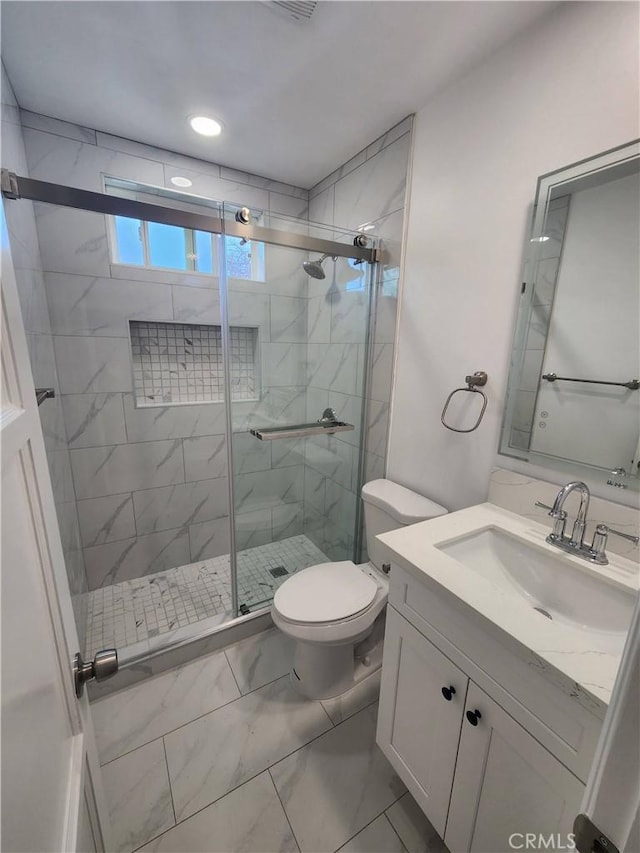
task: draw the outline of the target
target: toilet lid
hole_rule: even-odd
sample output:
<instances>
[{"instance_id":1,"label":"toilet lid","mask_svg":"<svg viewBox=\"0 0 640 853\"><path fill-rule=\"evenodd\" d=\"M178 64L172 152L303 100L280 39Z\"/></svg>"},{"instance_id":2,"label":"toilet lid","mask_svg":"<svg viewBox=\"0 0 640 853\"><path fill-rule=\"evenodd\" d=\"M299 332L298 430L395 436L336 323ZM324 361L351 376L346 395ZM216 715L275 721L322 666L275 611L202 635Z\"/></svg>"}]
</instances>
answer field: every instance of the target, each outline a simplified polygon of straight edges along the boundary
<instances>
[{"instance_id":1,"label":"toilet lid","mask_svg":"<svg viewBox=\"0 0 640 853\"><path fill-rule=\"evenodd\" d=\"M284 618L300 622L322 622L335 621L352 616L368 607L374 599L378 588L374 580L362 571L351 560L317 565L304 569L285 581L276 592L274 598L274 606Z\"/></svg>"}]
</instances>

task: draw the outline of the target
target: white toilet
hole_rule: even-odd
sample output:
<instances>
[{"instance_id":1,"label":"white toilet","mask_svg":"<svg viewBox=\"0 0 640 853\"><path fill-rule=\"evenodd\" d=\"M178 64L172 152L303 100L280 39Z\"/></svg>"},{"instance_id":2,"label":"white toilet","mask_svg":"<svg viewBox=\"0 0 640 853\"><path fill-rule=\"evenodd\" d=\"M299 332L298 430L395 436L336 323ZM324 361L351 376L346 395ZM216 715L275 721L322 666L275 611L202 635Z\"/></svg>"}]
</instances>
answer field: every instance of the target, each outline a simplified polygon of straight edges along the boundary
<instances>
[{"instance_id":1,"label":"white toilet","mask_svg":"<svg viewBox=\"0 0 640 853\"><path fill-rule=\"evenodd\" d=\"M382 569L382 549L375 537L390 530L446 514L445 508L418 494L389 480L379 479L367 483L362 489L365 517L367 546L370 562L360 565L347 561L319 564L300 571L284 582L275 593L271 610L274 623L284 633L296 641L293 665L290 676L297 691L310 698L323 699L341 695L381 665L384 630L385 607L388 595L388 580Z\"/></svg>"}]
</instances>

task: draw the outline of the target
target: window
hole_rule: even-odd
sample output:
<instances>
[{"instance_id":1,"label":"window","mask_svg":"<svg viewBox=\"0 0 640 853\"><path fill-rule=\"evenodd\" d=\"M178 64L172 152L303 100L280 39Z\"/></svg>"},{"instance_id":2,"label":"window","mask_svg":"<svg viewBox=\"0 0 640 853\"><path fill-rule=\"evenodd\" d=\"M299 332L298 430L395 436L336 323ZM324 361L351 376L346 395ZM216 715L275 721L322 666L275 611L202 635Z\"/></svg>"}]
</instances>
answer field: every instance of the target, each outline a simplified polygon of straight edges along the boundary
<instances>
[{"instance_id":1,"label":"window","mask_svg":"<svg viewBox=\"0 0 640 853\"><path fill-rule=\"evenodd\" d=\"M112 218L112 245L114 262L125 265L193 272L212 275L217 274L219 269L219 246L223 236L174 226L118 216ZM260 281L264 281L264 244L233 236L224 236L227 261L227 274L233 278Z\"/></svg>"}]
</instances>

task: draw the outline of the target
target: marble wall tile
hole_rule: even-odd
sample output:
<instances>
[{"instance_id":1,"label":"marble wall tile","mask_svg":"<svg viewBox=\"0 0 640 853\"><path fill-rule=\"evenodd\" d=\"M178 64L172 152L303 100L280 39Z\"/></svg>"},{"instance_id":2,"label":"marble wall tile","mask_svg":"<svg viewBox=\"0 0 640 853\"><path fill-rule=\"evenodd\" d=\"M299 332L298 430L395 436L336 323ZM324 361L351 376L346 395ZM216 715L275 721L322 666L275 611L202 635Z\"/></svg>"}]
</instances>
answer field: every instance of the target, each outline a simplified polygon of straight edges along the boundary
<instances>
[{"instance_id":1,"label":"marble wall tile","mask_svg":"<svg viewBox=\"0 0 640 853\"><path fill-rule=\"evenodd\" d=\"M143 442L133 445L117 445L109 447L77 449L71 451L71 460L77 499L103 496L185 482L181 440Z\"/></svg>"},{"instance_id":2,"label":"marble wall tile","mask_svg":"<svg viewBox=\"0 0 640 853\"><path fill-rule=\"evenodd\" d=\"M47 460L55 502L70 502L75 500L75 494L69 455L67 450L48 451Z\"/></svg>"},{"instance_id":3,"label":"marble wall tile","mask_svg":"<svg viewBox=\"0 0 640 853\"><path fill-rule=\"evenodd\" d=\"M378 701L380 690L381 669L359 682L355 687L343 694L332 699L322 700L323 707L335 725L339 724L364 708Z\"/></svg>"},{"instance_id":4,"label":"marble wall tile","mask_svg":"<svg viewBox=\"0 0 640 853\"><path fill-rule=\"evenodd\" d=\"M386 343L393 344L396 336L397 305L398 305L397 295L388 295L385 291L385 286L383 282L379 287L378 294L375 331L375 335L374 339L376 344L382 344Z\"/></svg>"},{"instance_id":5,"label":"marble wall tile","mask_svg":"<svg viewBox=\"0 0 640 853\"><path fill-rule=\"evenodd\" d=\"M266 470L271 469L272 447L275 442L259 440L248 432L238 432L233 435L232 443L233 451L233 469L234 475Z\"/></svg>"},{"instance_id":6,"label":"marble wall tile","mask_svg":"<svg viewBox=\"0 0 640 853\"><path fill-rule=\"evenodd\" d=\"M353 430L336 434L336 438L343 442L350 444L357 448L360 446L360 430L362 419L362 410L363 398L360 396L348 395L331 390L329 393L329 405L335 409L338 419L354 426Z\"/></svg>"},{"instance_id":7,"label":"marble wall tile","mask_svg":"<svg viewBox=\"0 0 640 853\"><path fill-rule=\"evenodd\" d=\"M91 710L101 764L104 764L189 722L237 698L240 694L224 652L218 652L195 660L185 665L148 679L119 693L111 695L92 703Z\"/></svg>"},{"instance_id":8,"label":"marble wall tile","mask_svg":"<svg viewBox=\"0 0 640 853\"><path fill-rule=\"evenodd\" d=\"M302 534L303 532L303 502L279 505L272 508L272 540L277 541Z\"/></svg>"},{"instance_id":9,"label":"marble wall tile","mask_svg":"<svg viewBox=\"0 0 640 853\"><path fill-rule=\"evenodd\" d=\"M57 336L53 339L59 379L60 394L78 394L131 391L132 385L132 371L129 347L121 338Z\"/></svg>"},{"instance_id":10,"label":"marble wall tile","mask_svg":"<svg viewBox=\"0 0 640 853\"><path fill-rule=\"evenodd\" d=\"M235 540L236 550L240 551L266 544L272 541L272 523L271 508L267 507L246 513L235 513Z\"/></svg>"},{"instance_id":11,"label":"marble wall tile","mask_svg":"<svg viewBox=\"0 0 640 853\"><path fill-rule=\"evenodd\" d=\"M233 325L258 327L259 331L259 342L267 342L271 340L270 321L270 297L264 292L265 284L246 283L235 280L236 284L231 283L228 301L229 323ZM252 288L259 287L260 292L240 290L240 285Z\"/></svg>"},{"instance_id":12,"label":"marble wall tile","mask_svg":"<svg viewBox=\"0 0 640 853\"><path fill-rule=\"evenodd\" d=\"M368 299L366 293L359 291L340 291L331 295L331 343L365 343L368 324Z\"/></svg>"},{"instance_id":13,"label":"marble wall tile","mask_svg":"<svg viewBox=\"0 0 640 853\"><path fill-rule=\"evenodd\" d=\"M295 297L306 297L308 288L308 277L301 267L307 255L299 250L280 246L268 245L265 251L265 278L271 295L281 295Z\"/></svg>"},{"instance_id":14,"label":"marble wall tile","mask_svg":"<svg viewBox=\"0 0 640 853\"><path fill-rule=\"evenodd\" d=\"M226 441L224 435L208 435L183 439L183 446L185 469L185 479L189 482L196 481L200 479L213 479L227 476L227 462Z\"/></svg>"},{"instance_id":15,"label":"marble wall tile","mask_svg":"<svg viewBox=\"0 0 640 853\"><path fill-rule=\"evenodd\" d=\"M190 563L189 537L187 528L159 532L144 536L113 542L84 549L84 553L89 589L95 589Z\"/></svg>"},{"instance_id":16,"label":"marble wall tile","mask_svg":"<svg viewBox=\"0 0 640 853\"><path fill-rule=\"evenodd\" d=\"M305 438L300 439L279 439L271 443L272 468L289 467L295 465L305 465Z\"/></svg>"},{"instance_id":17,"label":"marble wall tile","mask_svg":"<svg viewBox=\"0 0 640 853\"><path fill-rule=\"evenodd\" d=\"M270 303L271 329L271 341L282 343L307 343L307 299L297 297L271 296Z\"/></svg>"},{"instance_id":18,"label":"marble wall tile","mask_svg":"<svg viewBox=\"0 0 640 853\"><path fill-rule=\"evenodd\" d=\"M20 121L23 128L29 128L91 144L96 144L96 131L91 129L65 121L53 118L25 110L20 110Z\"/></svg>"},{"instance_id":19,"label":"marble wall tile","mask_svg":"<svg viewBox=\"0 0 640 853\"><path fill-rule=\"evenodd\" d=\"M286 758L271 768L271 774L299 845L302 851L336 850L365 826L404 793L403 785L375 743L375 729L376 709L370 706L302 749Z\"/></svg>"},{"instance_id":20,"label":"marble wall tile","mask_svg":"<svg viewBox=\"0 0 640 853\"><path fill-rule=\"evenodd\" d=\"M14 268L25 330L27 333L38 334L51 334L51 328L43 272L39 270L33 270Z\"/></svg>"},{"instance_id":21,"label":"marble wall tile","mask_svg":"<svg viewBox=\"0 0 640 853\"><path fill-rule=\"evenodd\" d=\"M185 526L228 516L228 482L226 478L183 483L159 488L152 488L133 492L133 500L137 534L141 535Z\"/></svg>"},{"instance_id":22,"label":"marble wall tile","mask_svg":"<svg viewBox=\"0 0 640 853\"><path fill-rule=\"evenodd\" d=\"M187 287L214 288L219 288L219 280L217 276L189 271L170 270L159 268L145 268L112 262L110 266L111 278L121 280L135 281Z\"/></svg>"},{"instance_id":23,"label":"marble wall tile","mask_svg":"<svg viewBox=\"0 0 640 853\"><path fill-rule=\"evenodd\" d=\"M367 448L370 452L382 457L386 457L386 452L388 429L389 403L375 400L369 400L369 415L367 427L368 431L367 440Z\"/></svg>"},{"instance_id":24,"label":"marble wall tile","mask_svg":"<svg viewBox=\"0 0 640 853\"><path fill-rule=\"evenodd\" d=\"M172 290L165 285L47 272L44 277L47 290L52 333L58 335L101 336L129 338L129 319L161 321L171 321L173 317Z\"/></svg>"},{"instance_id":25,"label":"marble wall tile","mask_svg":"<svg viewBox=\"0 0 640 853\"><path fill-rule=\"evenodd\" d=\"M447 853L447 849L443 841L408 791L384 813L387 817L403 843L408 853Z\"/></svg>"},{"instance_id":26,"label":"marble wall tile","mask_svg":"<svg viewBox=\"0 0 640 853\"><path fill-rule=\"evenodd\" d=\"M246 694L267 684L287 674L293 662L293 641L276 628L257 634L226 648L225 653L242 694Z\"/></svg>"},{"instance_id":27,"label":"marble wall tile","mask_svg":"<svg viewBox=\"0 0 640 853\"><path fill-rule=\"evenodd\" d=\"M312 297L307 300L308 306L308 339L309 343L321 343L328 344L331 340L331 294L328 292L321 295Z\"/></svg>"},{"instance_id":28,"label":"marble wall tile","mask_svg":"<svg viewBox=\"0 0 640 853\"><path fill-rule=\"evenodd\" d=\"M88 143L52 132L25 128L24 135L30 177L97 192L103 192L103 174L114 175L119 177L157 186L163 184L163 171L160 163L138 156L134 156L97 145L92 142Z\"/></svg>"},{"instance_id":29,"label":"marble wall tile","mask_svg":"<svg viewBox=\"0 0 640 853\"><path fill-rule=\"evenodd\" d=\"M170 181L172 177L177 176L187 177L192 181L191 194L202 196L220 201L228 202L234 205L246 206L263 211L268 210L269 198L267 190L252 186L239 180L234 180L216 176L202 171L186 168L181 165L175 166L167 164L164 169L164 185L171 187Z\"/></svg>"},{"instance_id":30,"label":"marble wall tile","mask_svg":"<svg viewBox=\"0 0 640 853\"><path fill-rule=\"evenodd\" d=\"M308 200L305 198L299 198L277 192L269 191L269 212L297 218L306 219L308 214Z\"/></svg>"},{"instance_id":31,"label":"marble wall tile","mask_svg":"<svg viewBox=\"0 0 640 853\"><path fill-rule=\"evenodd\" d=\"M80 210L36 203L34 207L43 269L52 272L72 273L96 277L109 277L109 252L107 236L106 219L105 215Z\"/></svg>"},{"instance_id":32,"label":"marble wall tile","mask_svg":"<svg viewBox=\"0 0 640 853\"><path fill-rule=\"evenodd\" d=\"M410 115L404 119L372 143L366 149L366 157L369 159L377 154L383 149L391 144L411 130L414 116Z\"/></svg>"},{"instance_id":33,"label":"marble wall tile","mask_svg":"<svg viewBox=\"0 0 640 853\"><path fill-rule=\"evenodd\" d=\"M220 302L218 289L206 288L172 286L174 308L173 319L180 323L193 323L201 325L220 325Z\"/></svg>"},{"instance_id":34,"label":"marble wall tile","mask_svg":"<svg viewBox=\"0 0 640 853\"><path fill-rule=\"evenodd\" d=\"M324 517L325 505L325 491L326 477L309 466L305 468L304 479L304 503L305 509L312 508L317 513Z\"/></svg>"},{"instance_id":35,"label":"marble wall tile","mask_svg":"<svg viewBox=\"0 0 640 853\"><path fill-rule=\"evenodd\" d=\"M308 370L308 381L310 385L337 391L346 394L356 394L358 383L357 363L358 353L357 345L352 343L340 344L314 344L310 343L307 348Z\"/></svg>"},{"instance_id":36,"label":"marble wall tile","mask_svg":"<svg viewBox=\"0 0 640 853\"><path fill-rule=\"evenodd\" d=\"M384 814L378 817L340 848L338 853L407 853L400 839Z\"/></svg>"},{"instance_id":37,"label":"marble wall tile","mask_svg":"<svg viewBox=\"0 0 640 853\"><path fill-rule=\"evenodd\" d=\"M130 494L120 494L77 501L81 537L84 546L87 547L104 544L109 542L132 538L136 536L135 520L133 510L133 502Z\"/></svg>"},{"instance_id":38,"label":"marble wall tile","mask_svg":"<svg viewBox=\"0 0 640 853\"><path fill-rule=\"evenodd\" d=\"M229 553L230 547L230 519L226 517L205 522L192 524L189 527L190 558L191 562L214 557Z\"/></svg>"},{"instance_id":39,"label":"marble wall tile","mask_svg":"<svg viewBox=\"0 0 640 853\"><path fill-rule=\"evenodd\" d=\"M342 441L335 435L333 436L315 436L307 438L306 457L306 465L321 475L333 480L346 488L351 488L355 447Z\"/></svg>"},{"instance_id":40,"label":"marble wall tile","mask_svg":"<svg viewBox=\"0 0 640 853\"><path fill-rule=\"evenodd\" d=\"M410 139L409 134L405 134L374 157L367 161L336 184L334 213L335 221L347 228L357 229L362 223L375 220L404 206L406 178Z\"/></svg>"},{"instance_id":41,"label":"marble wall tile","mask_svg":"<svg viewBox=\"0 0 640 853\"><path fill-rule=\"evenodd\" d=\"M327 521L335 531L337 536L339 531L349 534L353 533L355 523L356 507L358 496L353 492L341 486L332 479L327 479L325 497L325 513Z\"/></svg>"},{"instance_id":42,"label":"marble wall tile","mask_svg":"<svg viewBox=\"0 0 640 853\"><path fill-rule=\"evenodd\" d=\"M76 448L126 443L126 435L122 395L118 393L104 393L102 394L85 394L63 395L61 399L69 448Z\"/></svg>"},{"instance_id":43,"label":"marble wall tile","mask_svg":"<svg viewBox=\"0 0 640 853\"><path fill-rule=\"evenodd\" d=\"M306 200L308 197L308 190L288 184L272 180L266 177L230 168L225 166L220 166L220 175L225 179L281 193Z\"/></svg>"},{"instance_id":44,"label":"marble wall tile","mask_svg":"<svg viewBox=\"0 0 640 853\"><path fill-rule=\"evenodd\" d=\"M369 482L375 479L384 478L386 469L385 458L372 453L367 452L365 455L365 473L364 482Z\"/></svg>"},{"instance_id":45,"label":"marble wall tile","mask_svg":"<svg viewBox=\"0 0 640 853\"><path fill-rule=\"evenodd\" d=\"M279 758L297 749L329 728L332 724L319 703L309 701L295 694L286 677L246 695L229 706L218 709L166 736L165 740L169 770L177 819L184 819L268 767Z\"/></svg>"},{"instance_id":46,"label":"marble wall tile","mask_svg":"<svg viewBox=\"0 0 640 853\"><path fill-rule=\"evenodd\" d=\"M304 384L306 377L306 345L301 343L267 343L262 345L263 375L263 384L270 387L277 386L299 386Z\"/></svg>"},{"instance_id":47,"label":"marble wall tile","mask_svg":"<svg viewBox=\"0 0 640 853\"><path fill-rule=\"evenodd\" d=\"M304 470L302 466L294 466L234 476L234 499L237 512L241 512L287 503L296 503L303 500Z\"/></svg>"},{"instance_id":48,"label":"marble wall tile","mask_svg":"<svg viewBox=\"0 0 640 853\"><path fill-rule=\"evenodd\" d=\"M129 853L151 839L175 825L175 820L162 740L158 740L120 758L103 768L102 775L112 828L114 848L117 853Z\"/></svg>"},{"instance_id":49,"label":"marble wall tile","mask_svg":"<svg viewBox=\"0 0 640 853\"><path fill-rule=\"evenodd\" d=\"M212 853L228 853L233 850L245 853L298 853L298 848L268 772L264 772L140 849L140 853L175 853L179 851L197 851L206 850Z\"/></svg>"},{"instance_id":50,"label":"marble wall tile","mask_svg":"<svg viewBox=\"0 0 640 853\"><path fill-rule=\"evenodd\" d=\"M126 393L123 397L126 428L129 442L210 436L223 438L226 427L226 416L224 403L214 403L159 407L135 407L133 395Z\"/></svg>"},{"instance_id":51,"label":"marble wall tile","mask_svg":"<svg viewBox=\"0 0 640 853\"><path fill-rule=\"evenodd\" d=\"M393 370L394 345L389 343L385 344L375 343L372 348L372 368L371 381L368 392L371 399L388 403L390 399L392 386Z\"/></svg>"},{"instance_id":52,"label":"marble wall tile","mask_svg":"<svg viewBox=\"0 0 640 853\"><path fill-rule=\"evenodd\" d=\"M319 223L334 223L334 206L335 190L333 182L312 196L309 203L309 221Z\"/></svg>"}]
</instances>

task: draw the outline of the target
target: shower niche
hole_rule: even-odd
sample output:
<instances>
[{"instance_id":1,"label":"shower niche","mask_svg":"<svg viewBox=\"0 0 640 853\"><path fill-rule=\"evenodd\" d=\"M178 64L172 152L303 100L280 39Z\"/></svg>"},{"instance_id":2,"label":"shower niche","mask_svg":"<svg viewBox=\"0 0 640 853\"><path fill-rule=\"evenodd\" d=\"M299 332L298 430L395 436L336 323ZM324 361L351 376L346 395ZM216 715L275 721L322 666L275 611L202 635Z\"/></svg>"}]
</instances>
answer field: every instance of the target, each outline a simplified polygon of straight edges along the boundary
<instances>
[{"instance_id":1,"label":"shower niche","mask_svg":"<svg viewBox=\"0 0 640 853\"><path fill-rule=\"evenodd\" d=\"M224 370L221 325L171 323L130 320L129 324L133 373L133 387L136 407L163 406L218 402L224 401ZM257 327L231 326L229 330L231 399L248 401L257 400L260 395L259 331Z\"/></svg>"}]
</instances>

